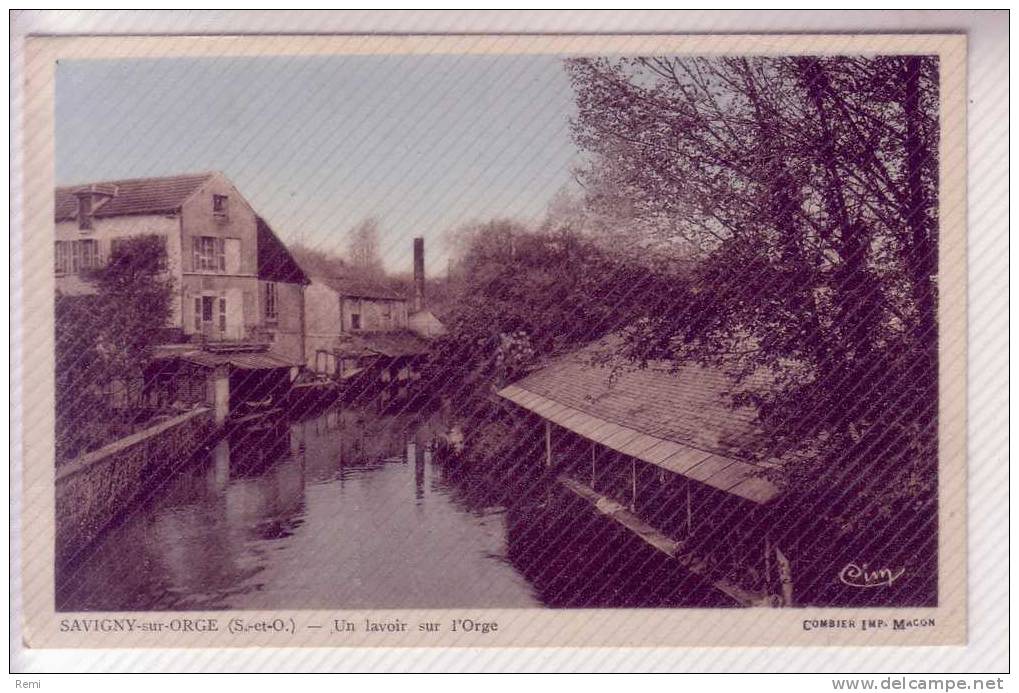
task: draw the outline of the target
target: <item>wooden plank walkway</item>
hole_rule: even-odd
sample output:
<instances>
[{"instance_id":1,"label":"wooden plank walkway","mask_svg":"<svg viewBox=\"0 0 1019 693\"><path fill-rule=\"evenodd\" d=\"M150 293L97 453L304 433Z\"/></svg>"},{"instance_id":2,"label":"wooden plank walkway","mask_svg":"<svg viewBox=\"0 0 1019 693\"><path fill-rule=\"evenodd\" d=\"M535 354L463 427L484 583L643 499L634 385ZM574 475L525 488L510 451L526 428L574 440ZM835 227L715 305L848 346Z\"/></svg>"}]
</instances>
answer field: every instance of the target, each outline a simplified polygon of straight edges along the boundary
<instances>
[{"instance_id":1,"label":"wooden plank walkway","mask_svg":"<svg viewBox=\"0 0 1019 693\"><path fill-rule=\"evenodd\" d=\"M623 505L597 492L584 484L564 475L560 475L557 480L563 487L590 503L598 512L626 529L657 550L674 559L687 570L703 579L743 607L756 607L771 606L767 594L748 591L725 579L714 578L710 576L704 562L683 551L683 544L673 539L646 523Z\"/></svg>"}]
</instances>

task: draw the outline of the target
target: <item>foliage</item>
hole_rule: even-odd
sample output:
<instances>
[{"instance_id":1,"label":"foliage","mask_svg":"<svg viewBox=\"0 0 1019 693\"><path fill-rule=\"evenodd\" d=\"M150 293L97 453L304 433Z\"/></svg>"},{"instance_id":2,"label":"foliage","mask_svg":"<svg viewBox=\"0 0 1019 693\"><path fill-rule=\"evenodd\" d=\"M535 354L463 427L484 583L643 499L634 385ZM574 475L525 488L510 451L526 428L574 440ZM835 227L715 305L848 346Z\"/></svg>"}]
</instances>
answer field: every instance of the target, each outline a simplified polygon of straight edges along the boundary
<instances>
[{"instance_id":1,"label":"foliage","mask_svg":"<svg viewBox=\"0 0 1019 693\"><path fill-rule=\"evenodd\" d=\"M320 248L315 248L301 244L296 244L290 247L291 254L308 276L319 277L328 277L343 276L347 269L347 263L340 257L326 249Z\"/></svg>"},{"instance_id":2,"label":"foliage","mask_svg":"<svg viewBox=\"0 0 1019 693\"><path fill-rule=\"evenodd\" d=\"M723 58L576 59L567 64L579 104L573 135L592 162L579 175L589 191L611 190L652 227L679 235L698 261L686 309L668 314L647 313L628 335L626 358L693 360L728 368L741 384L734 402L755 404L767 435L754 455L784 459L791 499L848 533L935 510L937 469L937 228L938 66L935 58L914 56L803 58ZM606 201L594 193L588 200L594 208Z\"/></svg>"},{"instance_id":3,"label":"foliage","mask_svg":"<svg viewBox=\"0 0 1019 693\"><path fill-rule=\"evenodd\" d=\"M458 231L459 253L451 275L458 297L447 317L448 336L437 344L435 360L436 380L465 394L485 396L491 386L503 384L522 376L543 359L597 339L629 323L638 311L665 311L685 292L682 280L623 259L603 249L590 238L567 228L557 228L546 223L538 232L510 220L497 220L464 227Z\"/></svg>"},{"instance_id":4,"label":"foliage","mask_svg":"<svg viewBox=\"0 0 1019 693\"><path fill-rule=\"evenodd\" d=\"M138 236L118 240L105 265L86 276L94 292L81 295L56 294L55 325L56 406L58 455L65 456L106 443L123 428L116 425L124 417L113 407L112 394L115 387L123 394L119 411L138 410L143 389L145 370L151 360L153 346L158 343L170 317L173 281L165 271L167 261L165 243L158 236Z\"/></svg>"},{"instance_id":5,"label":"foliage","mask_svg":"<svg viewBox=\"0 0 1019 693\"><path fill-rule=\"evenodd\" d=\"M351 269L360 274L367 277L375 277L380 276L384 273L380 250L380 233L378 220L372 216L357 223L348 233L348 260Z\"/></svg>"}]
</instances>

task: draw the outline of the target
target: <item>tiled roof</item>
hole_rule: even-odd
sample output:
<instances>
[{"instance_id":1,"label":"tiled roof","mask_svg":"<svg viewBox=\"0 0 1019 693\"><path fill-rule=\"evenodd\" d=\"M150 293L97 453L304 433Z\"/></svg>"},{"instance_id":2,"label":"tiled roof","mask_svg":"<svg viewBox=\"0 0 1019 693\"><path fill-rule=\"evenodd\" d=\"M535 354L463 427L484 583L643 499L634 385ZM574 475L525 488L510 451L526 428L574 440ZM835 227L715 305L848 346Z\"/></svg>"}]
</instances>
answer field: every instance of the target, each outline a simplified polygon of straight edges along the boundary
<instances>
[{"instance_id":1,"label":"tiled roof","mask_svg":"<svg viewBox=\"0 0 1019 693\"><path fill-rule=\"evenodd\" d=\"M237 352L233 353L211 353L207 351L193 351L179 355L180 359L203 367L214 368L218 366L229 366L241 370L266 370L290 368L299 364L274 354L268 353Z\"/></svg>"},{"instance_id":2,"label":"tiled roof","mask_svg":"<svg viewBox=\"0 0 1019 693\"><path fill-rule=\"evenodd\" d=\"M759 502L767 502L778 493L772 484L759 477L760 467L741 459L744 446L760 435L750 408L733 409L725 396L733 384L723 373L691 364L672 372L662 365L639 370L615 370L592 362L592 350L581 350L558 359L499 392L501 396L591 440L717 488Z\"/></svg>"},{"instance_id":3,"label":"tiled roof","mask_svg":"<svg viewBox=\"0 0 1019 693\"><path fill-rule=\"evenodd\" d=\"M55 188L55 219L59 221L76 218L78 201L75 193L92 189L98 192L114 193L112 197L93 208L93 217L106 217L135 214L169 212L178 209L186 199L199 189L214 175L212 172L164 177L110 181Z\"/></svg>"},{"instance_id":4,"label":"tiled roof","mask_svg":"<svg viewBox=\"0 0 1019 693\"><path fill-rule=\"evenodd\" d=\"M429 342L409 330L399 330L388 332L369 332L352 334L349 339L345 339L339 349L341 353L352 355L377 354L391 358L421 355L429 352Z\"/></svg>"},{"instance_id":5,"label":"tiled roof","mask_svg":"<svg viewBox=\"0 0 1019 693\"><path fill-rule=\"evenodd\" d=\"M730 407L725 393L734 386L724 373L692 364L684 365L675 372L660 364L639 370L619 370L614 373L611 367L591 364L592 350L582 350L560 358L514 384L519 387L540 394L578 409L657 437L679 441L716 454L737 454L742 444L748 442L759 434L753 423L755 414L750 408L734 409Z\"/></svg>"},{"instance_id":6,"label":"tiled roof","mask_svg":"<svg viewBox=\"0 0 1019 693\"><path fill-rule=\"evenodd\" d=\"M380 283L365 279L347 276L348 277L322 277L321 281L338 293L339 295L354 298L370 298L392 300L406 300L405 296L393 289Z\"/></svg>"}]
</instances>

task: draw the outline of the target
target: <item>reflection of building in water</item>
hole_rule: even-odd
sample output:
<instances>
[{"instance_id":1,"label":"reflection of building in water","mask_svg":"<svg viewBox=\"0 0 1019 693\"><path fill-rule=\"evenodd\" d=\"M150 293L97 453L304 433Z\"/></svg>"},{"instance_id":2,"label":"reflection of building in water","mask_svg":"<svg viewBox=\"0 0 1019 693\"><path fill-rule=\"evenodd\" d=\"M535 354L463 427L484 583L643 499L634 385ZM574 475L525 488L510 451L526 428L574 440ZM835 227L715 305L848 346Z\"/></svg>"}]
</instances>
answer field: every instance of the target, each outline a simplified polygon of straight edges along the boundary
<instances>
[{"instance_id":1,"label":"reflection of building in water","mask_svg":"<svg viewBox=\"0 0 1019 693\"><path fill-rule=\"evenodd\" d=\"M360 608L518 606L533 605L530 589L503 558L505 554L503 516L498 508L491 512L464 502L430 464L432 436L441 426L431 418L391 417L332 410L311 421L294 423L278 444L256 434L227 439L175 479L167 496L138 509L119 529L105 537L85 569L65 577L75 590L63 590L60 603L66 610L181 609ZM351 454L356 448L371 452L371 462ZM265 460L270 449L279 451L275 460Z\"/></svg>"},{"instance_id":2,"label":"reflection of building in water","mask_svg":"<svg viewBox=\"0 0 1019 693\"><path fill-rule=\"evenodd\" d=\"M305 483L303 457L290 455L290 435L241 434L222 439L211 452L204 475L202 495L210 498L200 505L190 505L187 512L165 513L158 515L154 529L159 549L156 562L168 575L171 584L184 586L215 601L216 595L256 573L259 568L244 550L245 541L280 538L291 535L302 524Z\"/></svg>"}]
</instances>

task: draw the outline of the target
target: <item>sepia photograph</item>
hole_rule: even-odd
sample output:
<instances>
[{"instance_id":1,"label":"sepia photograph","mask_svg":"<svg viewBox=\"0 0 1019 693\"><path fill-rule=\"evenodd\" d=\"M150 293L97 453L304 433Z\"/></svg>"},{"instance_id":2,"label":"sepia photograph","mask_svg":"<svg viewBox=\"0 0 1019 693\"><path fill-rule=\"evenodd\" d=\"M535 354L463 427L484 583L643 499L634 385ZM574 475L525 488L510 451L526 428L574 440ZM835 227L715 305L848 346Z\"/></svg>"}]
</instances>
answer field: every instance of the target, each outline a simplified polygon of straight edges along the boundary
<instances>
[{"instance_id":1,"label":"sepia photograph","mask_svg":"<svg viewBox=\"0 0 1019 693\"><path fill-rule=\"evenodd\" d=\"M57 607L67 611L287 608L937 606L938 246L939 63L936 56L673 57L438 56L68 61L56 69L55 303Z\"/></svg>"},{"instance_id":2,"label":"sepia photograph","mask_svg":"<svg viewBox=\"0 0 1019 693\"><path fill-rule=\"evenodd\" d=\"M296 35L35 36L26 40L22 281L22 463L18 559L26 647L56 648L917 646L967 643L967 35L926 34L678 35Z\"/></svg>"}]
</instances>

